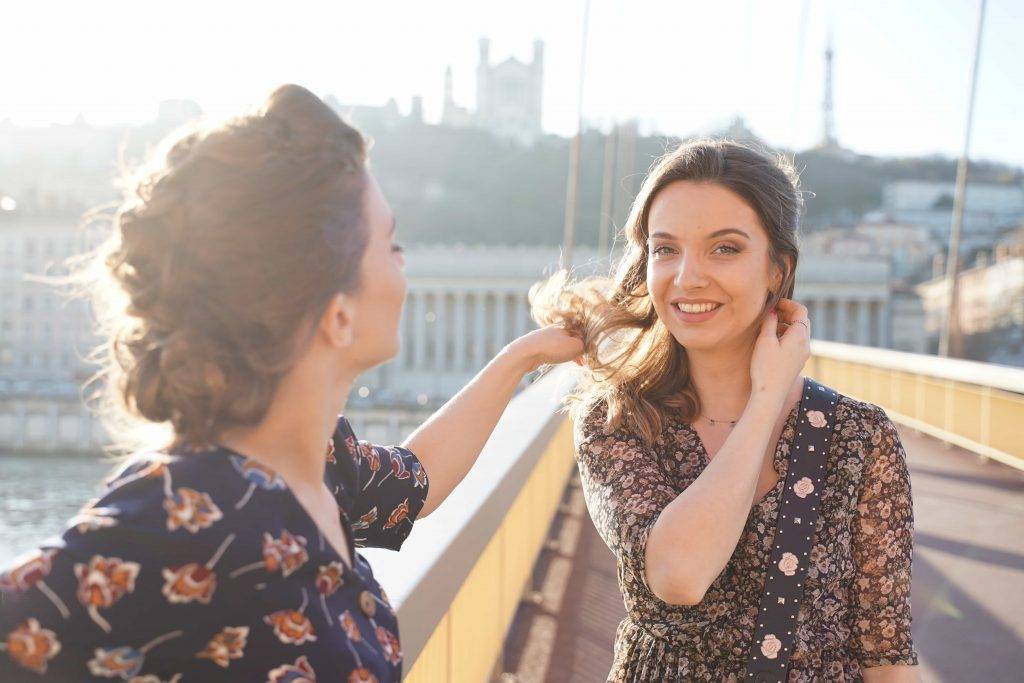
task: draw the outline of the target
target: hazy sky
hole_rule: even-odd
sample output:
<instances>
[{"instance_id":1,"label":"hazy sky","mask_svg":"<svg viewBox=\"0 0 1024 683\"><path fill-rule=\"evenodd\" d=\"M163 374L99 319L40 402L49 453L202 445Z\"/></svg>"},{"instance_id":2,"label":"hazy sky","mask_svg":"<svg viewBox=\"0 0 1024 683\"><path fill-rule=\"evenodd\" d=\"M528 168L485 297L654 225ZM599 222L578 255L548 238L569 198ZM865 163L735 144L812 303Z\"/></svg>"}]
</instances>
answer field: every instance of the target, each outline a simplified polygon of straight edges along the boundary
<instances>
[{"instance_id":1,"label":"hazy sky","mask_svg":"<svg viewBox=\"0 0 1024 683\"><path fill-rule=\"evenodd\" d=\"M278 83L293 81L348 103L379 104L394 96L406 112L412 94L424 95L427 119L439 118L445 66L454 67L456 100L472 107L478 37L490 36L492 59L530 58L534 38L546 41L544 128L564 135L574 131L583 0L385 2L231 2L219 0L160 2L13 0L0 13L0 60L4 73L0 89L0 118L32 125L70 121L80 112L92 123L141 122L152 118L161 98L191 98L216 115L259 101ZM773 143L805 148L820 138L824 48L827 25L832 25L836 54L834 90L836 128L841 144L861 152L884 155L944 153L957 156L962 145L978 0L806 0L686 2L678 0L592 0L583 116L597 122L640 116L646 127L672 134L708 132L741 113L755 132ZM988 0L971 156L1024 164L1024 139L1019 130L1024 98L1024 1Z\"/></svg>"}]
</instances>

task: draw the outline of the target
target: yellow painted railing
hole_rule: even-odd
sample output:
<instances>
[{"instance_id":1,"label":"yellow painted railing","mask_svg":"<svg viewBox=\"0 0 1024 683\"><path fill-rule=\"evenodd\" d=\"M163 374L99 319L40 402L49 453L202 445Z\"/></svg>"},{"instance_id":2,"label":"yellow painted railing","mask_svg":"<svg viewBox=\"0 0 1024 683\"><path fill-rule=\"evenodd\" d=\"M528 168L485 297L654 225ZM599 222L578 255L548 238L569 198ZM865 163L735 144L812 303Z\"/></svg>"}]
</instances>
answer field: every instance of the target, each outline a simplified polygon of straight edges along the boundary
<instances>
[{"instance_id":1,"label":"yellow painted railing","mask_svg":"<svg viewBox=\"0 0 1024 683\"><path fill-rule=\"evenodd\" d=\"M432 683L448 681L485 681L489 679L501 653L506 635L545 539L573 467L571 423L565 418L497 531L472 569L451 605L404 680L413 683Z\"/></svg>"},{"instance_id":2,"label":"yellow painted railing","mask_svg":"<svg viewBox=\"0 0 1024 683\"><path fill-rule=\"evenodd\" d=\"M805 373L842 393L883 407L893 420L934 437L1019 469L1024 467L1024 369L827 342L814 341Z\"/></svg>"},{"instance_id":3,"label":"yellow painted railing","mask_svg":"<svg viewBox=\"0 0 1024 683\"><path fill-rule=\"evenodd\" d=\"M438 683L488 681L494 673L507 635L574 468L571 420L560 410L561 398L575 382L571 369L562 365L514 397L473 469L444 503L431 516L417 521L400 554L378 549L362 549L397 608L406 673L404 681Z\"/></svg>"},{"instance_id":4,"label":"yellow painted railing","mask_svg":"<svg viewBox=\"0 0 1024 683\"><path fill-rule=\"evenodd\" d=\"M558 408L561 396L571 387L571 371L562 367L528 388L513 400L475 467L447 501L432 516L418 522L400 554L376 550L364 551L398 608L406 667L406 680L415 683L485 682L493 677L510 626L574 466L571 422ZM1014 368L833 343L814 341L805 373L847 395L882 406L894 421L1024 470L1024 441L1020 437L1024 423L1024 370Z\"/></svg>"}]
</instances>

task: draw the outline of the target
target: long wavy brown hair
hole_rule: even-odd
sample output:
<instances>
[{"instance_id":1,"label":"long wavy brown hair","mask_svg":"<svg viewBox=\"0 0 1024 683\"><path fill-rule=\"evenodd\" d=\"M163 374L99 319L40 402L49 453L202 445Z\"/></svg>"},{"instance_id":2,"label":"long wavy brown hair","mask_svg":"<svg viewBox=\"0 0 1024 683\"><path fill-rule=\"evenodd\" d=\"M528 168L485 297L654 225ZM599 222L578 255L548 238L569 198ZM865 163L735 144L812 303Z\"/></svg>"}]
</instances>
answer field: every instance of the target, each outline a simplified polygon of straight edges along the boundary
<instances>
[{"instance_id":1,"label":"long wavy brown hair","mask_svg":"<svg viewBox=\"0 0 1024 683\"><path fill-rule=\"evenodd\" d=\"M113 441L109 450L123 454L145 449L173 448L185 442L211 442L227 425L256 424L264 417L279 382L315 333L315 323L332 296L360 288L360 263L370 236L362 220L367 142L312 92L294 84L277 88L258 109L219 123L196 122L166 139L149 161L127 178L124 200L112 217L109 239L75 266L74 285L91 297L103 342L90 356L101 368L89 385L99 388L89 397Z\"/></svg>"},{"instance_id":2,"label":"long wavy brown hair","mask_svg":"<svg viewBox=\"0 0 1024 683\"><path fill-rule=\"evenodd\" d=\"M766 300L765 314L783 298L792 298L798 254L797 227L803 204L796 171L789 160L733 141L721 139L700 139L687 142L655 161L636 198L623 230L625 248L612 276L596 276L577 281L564 269L532 287L529 296L533 317L539 325L557 324L584 341L583 361L576 386L565 399L574 420L584 419L597 404L607 404L607 427L614 430L621 427L640 435L649 448L663 431L668 414L690 422L701 412L700 398L692 381L686 352L658 317L646 287L648 219L653 200L663 188L677 181L719 184L737 194L755 211L769 239L769 259L783 274L781 288Z\"/></svg>"}]
</instances>

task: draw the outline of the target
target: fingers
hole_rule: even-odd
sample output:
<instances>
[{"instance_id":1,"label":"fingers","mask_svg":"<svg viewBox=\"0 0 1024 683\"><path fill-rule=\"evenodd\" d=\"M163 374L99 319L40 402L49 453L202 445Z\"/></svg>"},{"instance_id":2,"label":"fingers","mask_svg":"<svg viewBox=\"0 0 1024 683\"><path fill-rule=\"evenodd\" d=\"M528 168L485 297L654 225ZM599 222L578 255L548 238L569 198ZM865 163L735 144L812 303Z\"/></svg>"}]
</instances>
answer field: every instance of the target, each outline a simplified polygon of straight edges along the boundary
<instances>
[{"instance_id":1,"label":"fingers","mask_svg":"<svg viewBox=\"0 0 1024 683\"><path fill-rule=\"evenodd\" d=\"M777 306L780 322L791 324L796 320L808 320L808 309L803 305L791 299L784 298L779 300Z\"/></svg>"},{"instance_id":2,"label":"fingers","mask_svg":"<svg viewBox=\"0 0 1024 683\"><path fill-rule=\"evenodd\" d=\"M761 324L761 328L760 332L761 336L772 339L776 339L777 335L778 318L774 310L770 310L764 317Z\"/></svg>"},{"instance_id":3,"label":"fingers","mask_svg":"<svg viewBox=\"0 0 1024 683\"><path fill-rule=\"evenodd\" d=\"M789 299L781 299L778 307L780 311L780 321L786 329L780 337L780 342L785 339L789 339L796 338L803 334L806 339L810 338L810 322L806 306ZM791 332L795 328L799 328L798 332Z\"/></svg>"}]
</instances>

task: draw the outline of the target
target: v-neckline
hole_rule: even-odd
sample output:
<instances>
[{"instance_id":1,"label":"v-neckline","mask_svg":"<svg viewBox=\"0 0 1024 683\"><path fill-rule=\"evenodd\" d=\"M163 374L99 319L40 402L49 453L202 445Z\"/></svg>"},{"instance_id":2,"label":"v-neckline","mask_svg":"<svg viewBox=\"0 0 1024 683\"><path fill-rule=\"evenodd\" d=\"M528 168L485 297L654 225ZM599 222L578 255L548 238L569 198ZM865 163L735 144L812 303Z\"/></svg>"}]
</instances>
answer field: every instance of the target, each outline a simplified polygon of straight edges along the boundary
<instances>
[{"instance_id":1,"label":"v-neckline","mask_svg":"<svg viewBox=\"0 0 1024 683\"><path fill-rule=\"evenodd\" d=\"M798 416L807 381L805 377L801 391L801 397L791 408L782 427L773 452L773 467L778 475L778 479L774 486L766 491L750 508L751 512L761 507L771 498L776 497L784 485L788 469L787 459L780 457L780 453L785 433L791 422L794 422L794 435L795 433L795 421ZM711 458L697 430L688 422L681 422L692 435L697 444L701 473L710 464Z\"/></svg>"},{"instance_id":2,"label":"v-neckline","mask_svg":"<svg viewBox=\"0 0 1024 683\"><path fill-rule=\"evenodd\" d=\"M321 550L328 553L341 563L348 575L354 574L354 569L356 554L353 529L347 514L341 504L337 505L339 516L349 555L349 561L336 549L315 519L302 503L286 479L273 468L261 461L239 452L220 443L215 443L216 452L229 456L236 456L255 463L271 473L283 483L281 490L290 501L292 505L304 519L305 524L316 531L318 539L322 540Z\"/></svg>"}]
</instances>

